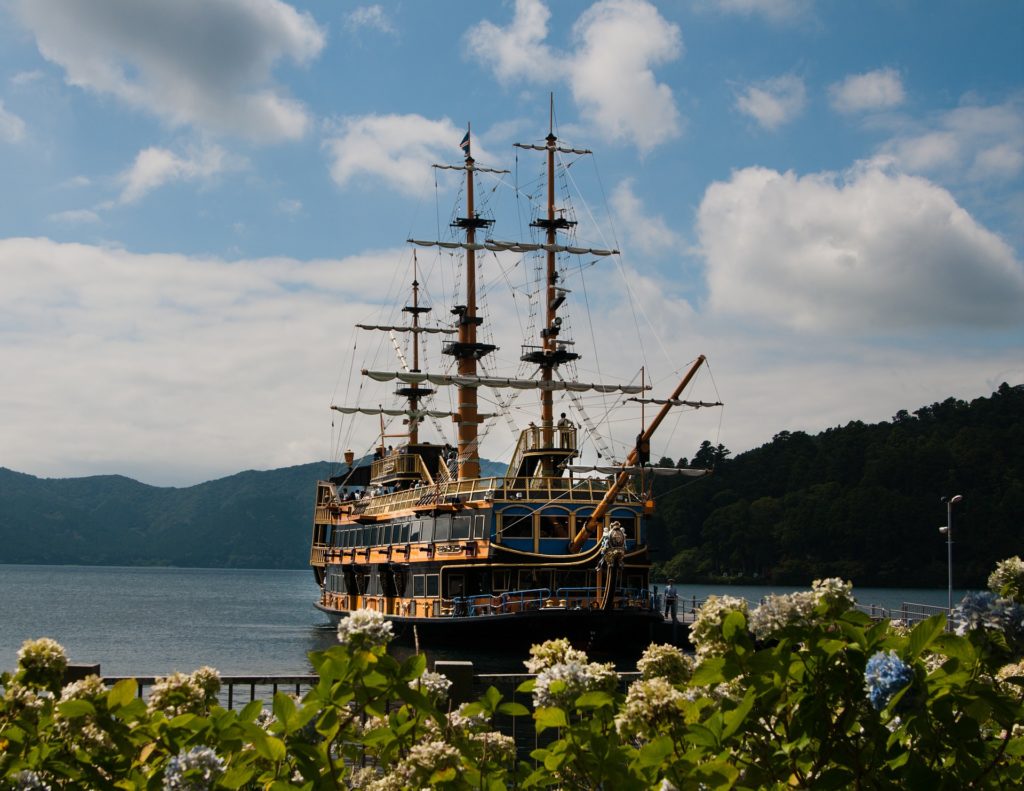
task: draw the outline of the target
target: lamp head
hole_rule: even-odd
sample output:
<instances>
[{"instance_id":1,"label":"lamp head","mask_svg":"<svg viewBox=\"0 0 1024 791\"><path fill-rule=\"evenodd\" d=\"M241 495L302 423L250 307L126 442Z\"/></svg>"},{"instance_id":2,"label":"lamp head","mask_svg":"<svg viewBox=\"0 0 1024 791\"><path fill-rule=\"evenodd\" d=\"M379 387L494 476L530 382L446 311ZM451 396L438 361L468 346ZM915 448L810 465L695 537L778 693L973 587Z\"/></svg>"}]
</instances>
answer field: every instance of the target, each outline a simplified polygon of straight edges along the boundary
<instances>
[{"instance_id":1,"label":"lamp head","mask_svg":"<svg viewBox=\"0 0 1024 791\"><path fill-rule=\"evenodd\" d=\"M953 496L950 500L951 505L952 504L956 504L960 502L964 499L963 496L958 494L958 495Z\"/></svg>"},{"instance_id":2,"label":"lamp head","mask_svg":"<svg viewBox=\"0 0 1024 791\"><path fill-rule=\"evenodd\" d=\"M938 529L941 534L947 534L948 532L948 526L940 526Z\"/></svg>"}]
</instances>

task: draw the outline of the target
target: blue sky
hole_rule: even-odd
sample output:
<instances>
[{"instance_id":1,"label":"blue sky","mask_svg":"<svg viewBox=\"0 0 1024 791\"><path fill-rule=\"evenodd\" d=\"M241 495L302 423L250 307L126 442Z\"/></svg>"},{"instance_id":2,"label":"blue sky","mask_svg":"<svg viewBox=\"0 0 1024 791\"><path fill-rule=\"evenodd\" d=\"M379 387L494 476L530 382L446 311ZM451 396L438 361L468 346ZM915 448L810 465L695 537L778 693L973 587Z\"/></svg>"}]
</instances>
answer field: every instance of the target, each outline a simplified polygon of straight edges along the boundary
<instances>
[{"instance_id":1,"label":"blue sky","mask_svg":"<svg viewBox=\"0 0 1024 791\"><path fill-rule=\"evenodd\" d=\"M459 3L288 3L270 0L7 1L0 3L0 384L0 464L44 477L118 472L161 485L184 485L247 468L269 468L330 457L339 443L368 446L373 427L332 426L329 402L371 395L348 386L353 322L379 318L408 277L411 254L403 240L432 236L459 191L453 179L432 174L430 164L459 161L458 142L470 121L480 164L512 170L487 200L514 217L494 237L514 238L524 230L510 185L528 181L540 166L510 143L539 141L547 132L548 96L554 93L557 131L563 142L595 151L571 167L582 243L622 249L619 260L598 264L574 292L577 337L595 331L599 351L585 355L578 376L633 377L641 364L663 388L699 352L712 361L696 395L725 400L724 412L688 414L655 442L656 454L689 455L705 437L742 452L782 430L816 431L854 419L877 420L951 396L973 398L1024 380L1024 6L1016 2L814 2L810 0L742 0ZM492 329L513 366L524 316L501 306L494 269ZM484 444L485 456L507 453L510 429L499 425ZM452 297L438 284L431 295L440 315ZM525 424L533 407L523 403L513 417Z\"/></svg>"}]
</instances>

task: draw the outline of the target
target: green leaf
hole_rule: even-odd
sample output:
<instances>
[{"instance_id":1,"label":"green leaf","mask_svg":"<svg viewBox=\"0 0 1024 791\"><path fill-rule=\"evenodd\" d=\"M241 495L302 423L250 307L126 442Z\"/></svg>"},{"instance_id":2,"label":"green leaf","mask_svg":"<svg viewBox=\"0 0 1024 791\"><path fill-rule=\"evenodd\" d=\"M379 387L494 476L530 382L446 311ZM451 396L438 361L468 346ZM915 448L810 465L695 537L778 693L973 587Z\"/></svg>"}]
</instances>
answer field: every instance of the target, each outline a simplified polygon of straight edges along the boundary
<instances>
[{"instance_id":1,"label":"green leaf","mask_svg":"<svg viewBox=\"0 0 1024 791\"><path fill-rule=\"evenodd\" d=\"M527 716L530 712L528 708L522 704L514 702L501 703L497 708L497 712L509 716Z\"/></svg>"},{"instance_id":2,"label":"green leaf","mask_svg":"<svg viewBox=\"0 0 1024 791\"><path fill-rule=\"evenodd\" d=\"M534 713L534 717L538 734L548 728L553 728L566 727L568 723L565 712L559 708L555 708L539 707Z\"/></svg>"},{"instance_id":3,"label":"green leaf","mask_svg":"<svg viewBox=\"0 0 1024 791\"><path fill-rule=\"evenodd\" d=\"M492 712L496 710L502 699L501 693L493 686L489 686L483 696L483 700L487 705L487 711Z\"/></svg>"},{"instance_id":4,"label":"green leaf","mask_svg":"<svg viewBox=\"0 0 1024 791\"><path fill-rule=\"evenodd\" d=\"M243 721L253 722L263 708L263 703L259 700L252 700L239 713L239 719Z\"/></svg>"},{"instance_id":5,"label":"green leaf","mask_svg":"<svg viewBox=\"0 0 1024 791\"><path fill-rule=\"evenodd\" d=\"M755 698L755 692L753 688L749 688L744 697L736 708L724 714L724 727L722 733L722 740L729 739L739 728L743 723L753 706Z\"/></svg>"},{"instance_id":6,"label":"green leaf","mask_svg":"<svg viewBox=\"0 0 1024 791\"><path fill-rule=\"evenodd\" d=\"M917 624L913 629L909 637L908 658L915 659L921 655L922 651L930 645L946 628L946 613L938 613Z\"/></svg>"},{"instance_id":7,"label":"green leaf","mask_svg":"<svg viewBox=\"0 0 1024 791\"><path fill-rule=\"evenodd\" d=\"M230 789L238 789L250 781L255 774L255 770L252 767L240 766L230 768L218 781L218 784Z\"/></svg>"},{"instance_id":8,"label":"green leaf","mask_svg":"<svg viewBox=\"0 0 1024 791\"><path fill-rule=\"evenodd\" d=\"M62 716L69 719L87 715L94 715L96 712L94 705L86 700L75 699L61 702L57 706Z\"/></svg>"},{"instance_id":9,"label":"green leaf","mask_svg":"<svg viewBox=\"0 0 1024 791\"><path fill-rule=\"evenodd\" d=\"M725 662L724 657L712 657L703 661L695 670L689 682L690 686L707 686L712 684L721 683L726 680L722 672Z\"/></svg>"},{"instance_id":10,"label":"green leaf","mask_svg":"<svg viewBox=\"0 0 1024 791\"><path fill-rule=\"evenodd\" d=\"M294 729L294 721L296 717L296 708L295 703L290 696L282 692L278 692L274 695L272 709L275 716L284 727L286 731L290 731Z\"/></svg>"},{"instance_id":11,"label":"green leaf","mask_svg":"<svg viewBox=\"0 0 1024 791\"><path fill-rule=\"evenodd\" d=\"M416 654L403 661L401 668L401 673L402 677L408 679L417 678L421 676L425 670L427 665L427 658L425 654Z\"/></svg>"},{"instance_id":12,"label":"green leaf","mask_svg":"<svg viewBox=\"0 0 1024 791\"><path fill-rule=\"evenodd\" d=\"M108 707L111 709L120 708L130 703L136 697L138 689L137 682L133 679L123 679L118 682L108 691L107 695Z\"/></svg>"},{"instance_id":13,"label":"green leaf","mask_svg":"<svg viewBox=\"0 0 1024 791\"><path fill-rule=\"evenodd\" d=\"M715 734L709 729L703 725L696 723L688 727L687 736L688 740L698 745L714 748L718 747L719 741Z\"/></svg>"},{"instance_id":14,"label":"green leaf","mask_svg":"<svg viewBox=\"0 0 1024 791\"><path fill-rule=\"evenodd\" d=\"M638 764L642 767L646 768L658 766L673 752L673 742L671 738L663 735L656 738L641 747L638 757Z\"/></svg>"},{"instance_id":15,"label":"green leaf","mask_svg":"<svg viewBox=\"0 0 1024 791\"><path fill-rule=\"evenodd\" d=\"M583 709L597 709L607 707L613 705L614 701L613 696L606 692L600 691L593 691L582 694L577 698L575 703L578 708Z\"/></svg>"},{"instance_id":16,"label":"green leaf","mask_svg":"<svg viewBox=\"0 0 1024 791\"><path fill-rule=\"evenodd\" d=\"M730 642L734 640L737 635L746 631L746 617L739 610L734 610L727 615L723 622L722 627L723 637Z\"/></svg>"}]
</instances>

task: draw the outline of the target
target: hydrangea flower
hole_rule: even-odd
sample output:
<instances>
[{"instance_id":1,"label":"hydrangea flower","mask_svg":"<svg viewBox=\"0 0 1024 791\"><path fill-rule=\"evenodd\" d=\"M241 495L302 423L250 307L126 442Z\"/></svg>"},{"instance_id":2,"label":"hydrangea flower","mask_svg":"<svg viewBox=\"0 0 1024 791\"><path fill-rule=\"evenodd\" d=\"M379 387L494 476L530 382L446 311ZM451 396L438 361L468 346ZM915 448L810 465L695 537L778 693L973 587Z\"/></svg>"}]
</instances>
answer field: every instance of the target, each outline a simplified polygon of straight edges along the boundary
<instances>
[{"instance_id":1,"label":"hydrangea flower","mask_svg":"<svg viewBox=\"0 0 1024 791\"><path fill-rule=\"evenodd\" d=\"M873 707L879 711L885 708L894 695L907 686L913 681L914 675L912 668L902 661L892 649L887 653L879 651L868 660L865 670L865 684L869 699Z\"/></svg>"},{"instance_id":2,"label":"hydrangea flower","mask_svg":"<svg viewBox=\"0 0 1024 791\"><path fill-rule=\"evenodd\" d=\"M17 654L19 668L18 679L28 685L56 690L66 670L68 661L65 649L53 639L44 637L34 640L25 640Z\"/></svg>"},{"instance_id":3,"label":"hydrangea flower","mask_svg":"<svg viewBox=\"0 0 1024 791\"><path fill-rule=\"evenodd\" d=\"M225 763L211 747L197 746L187 752L183 751L170 759L166 768L163 785L164 791L207 791L224 771Z\"/></svg>"},{"instance_id":4,"label":"hydrangea flower","mask_svg":"<svg viewBox=\"0 0 1024 791\"><path fill-rule=\"evenodd\" d=\"M695 647L697 656L701 658L723 654L729 647L722 635L722 625L729 614L737 611L747 615L748 605L745 599L729 596L712 596L708 597L697 613L694 623L690 626L690 639Z\"/></svg>"},{"instance_id":5,"label":"hydrangea flower","mask_svg":"<svg viewBox=\"0 0 1024 791\"><path fill-rule=\"evenodd\" d=\"M951 617L957 625L956 630L957 634L962 636L970 632L992 630L1004 633L1008 639L1015 640L1024 637L1024 606L1008 599L999 597L994 593L986 591L977 593L968 593L953 611Z\"/></svg>"},{"instance_id":6,"label":"hydrangea flower","mask_svg":"<svg viewBox=\"0 0 1024 791\"><path fill-rule=\"evenodd\" d=\"M339 621L337 633L339 642L357 649L370 650L385 647L392 638L392 624L380 613L370 610L362 609L353 612Z\"/></svg>"},{"instance_id":7,"label":"hydrangea flower","mask_svg":"<svg viewBox=\"0 0 1024 791\"><path fill-rule=\"evenodd\" d=\"M667 726L681 715L677 703L683 700L683 694L678 690L665 678L645 678L633 682L628 689L625 702L615 720L616 728L621 735L648 738L664 731Z\"/></svg>"},{"instance_id":8,"label":"hydrangea flower","mask_svg":"<svg viewBox=\"0 0 1024 791\"><path fill-rule=\"evenodd\" d=\"M856 600L852 592L853 586L851 582L836 577L819 580L814 580L812 584L812 591L817 605L826 604L826 615L833 617L843 614L856 606Z\"/></svg>"},{"instance_id":9,"label":"hydrangea flower","mask_svg":"<svg viewBox=\"0 0 1024 791\"><path fill-rule=\"evenodd\" d=\"M24 770L15 774L11 779L15 780L18 784L13 787L18 791L51 791L52 787L41 774L28 770Z\"/></svg>"},{"instance_id":10,"label":"hydrangea flower","mask_svg":"<svg viewBox=\"0 0 1024 791\"><path fill-rule=\"evenodd\" d=\"M110 736L97 721L96 714L85 714L70 719L66 718L58 707L54 719L56 732L74 748L83 748L89 750L114 750L114 743ZM61 701L76 700L84 700L94 704L102 698L107 690L100 677L94 674L67 685L61 690Z\"/></svg>"},{"instance_id":11,"label":"hydrangea flower","mask_svg":"<svg viewBox=\"0 0 1024 791\"><path fill-rule=\"evenodd\" d=\"M585 652L573 648L566 638L551 639L539 645L531 645L530 652L531 658L523 662L530 674L538 674L554 665L572 661L583 663L587 662L588 658Z\"/></svg>"},{"instance_id":12,"label":"hydrangea flower","mask_svg":"<svg viewBox=\"0 0 1024 791\"><path fill-rule=\"evenodd\" d=\"M806 623L810 620L818 600L816 592L803 591L789 594L770 594L763 599L760 605L750 612L747 625L757 639L762 640L770 638L789 625Z\"/></svg>"},{"instance_id":13,"label":"hydrangea flower","mask_svg":"<svg viewBox=\"0 0 1024 791\"><path fill-rule=\"evenodd\" d=\"M219 673L216 677L216 685L213 684L207 668L203 668L192 674L177 672L165 677L158 677L155 682L148 698L147 707L150 713L162 711L170 717L188 713L205 714L211 705L216 702L216 694L220 685Z\"/></svg>"},{"instance_id":14,"label":"hydrangea flower","mask_svg":"<svg viewBox=\"0 0 1024 791\"><path fill-rule=\"evenodd\" d=\"M988 586L991 591L1004 598L1009 599L1019 604L1024 604L1024 561L1018 555L998 562L995 569L988 578Z\"/></svg>"},{"instance_id":15,"label":"hydrangea flower","mask_svg":"<svg viewBox=\"0 0 1024 791\"><path fill-rule=\"evenodd\" d=\"M447 701L452 682L443 674L432 671L425 671L420 677L409 682L410 688L421 692L433 701L435 705L441 705Z\"/></svg>"},{"instance_id":16,"label":"hydrangea flower","mask_svg":"<svg viewBox=\"0 0 1024 791\"><path fill-rule=\"evenodd\" d=\"M637 669L645 680L660 677L665 679L672 684L683 684L692 676L693 660L677 647L666 644L652 644L643 653L637 664Z\"/></svg>"},{"instance_id":17,"label":"hydrangea flower","mask_svg":"<svg viewBox=\"0 0 1024 791\"><path fill-rule=\"evenodd\" d=\"M577 698L584 693L594 691L603 691L610 692L614 690L618 680L613 663L588 663L572 658L565 662L552 665L541 671L536 678L533 693L533 702L535 707L559 707L573 708Z\"/></svg>"}]
</instances>

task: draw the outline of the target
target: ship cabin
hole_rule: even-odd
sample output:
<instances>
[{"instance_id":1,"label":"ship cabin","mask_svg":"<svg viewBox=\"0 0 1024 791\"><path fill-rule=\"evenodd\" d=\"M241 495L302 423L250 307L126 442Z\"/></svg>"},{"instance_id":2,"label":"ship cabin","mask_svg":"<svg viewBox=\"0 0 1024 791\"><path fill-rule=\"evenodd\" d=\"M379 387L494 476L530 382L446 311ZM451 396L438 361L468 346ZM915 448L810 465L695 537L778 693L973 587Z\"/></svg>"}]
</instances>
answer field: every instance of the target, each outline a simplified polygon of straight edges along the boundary
<instances>
[{"instance_id":1,"label":"ship cabin","mask_svg":"<svg viewBox=\"0 0 1024 791\"><path fill-rule=\"evenodd\" d=\"M318 483L311 562L323 588L320 606L341 612L368 607L395 616L423 617L484 615L521 609L596 607L599 582L597 556L602 533L617 521L625 539L626 564L616 592L617 606L647 608L648 561L645 517L650 504L632 485L623 486L598 526L574 552L569 545L610 490L612 478L576 477L565 467L578 454L575 427L540 427L531 425L522 431L506 475L457 480L455 451L450 446L422 443L377 449L373 459L350 467L341 475Z\"/></svg>"}]
</instances>

